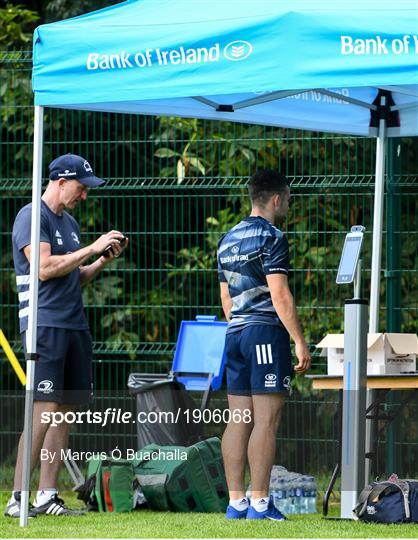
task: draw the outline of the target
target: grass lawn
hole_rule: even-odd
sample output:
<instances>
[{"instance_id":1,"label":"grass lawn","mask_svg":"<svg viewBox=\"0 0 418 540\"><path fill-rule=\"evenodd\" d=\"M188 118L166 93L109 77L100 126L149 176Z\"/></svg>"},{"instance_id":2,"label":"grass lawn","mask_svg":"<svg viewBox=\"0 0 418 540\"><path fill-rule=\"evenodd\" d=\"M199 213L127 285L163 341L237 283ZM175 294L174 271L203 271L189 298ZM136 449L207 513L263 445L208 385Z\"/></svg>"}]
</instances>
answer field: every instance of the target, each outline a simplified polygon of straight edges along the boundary
<instances>
[{"instance_id":1,"label":"grass lawn","mask_svg":"<svg viewBox=\"0 0 418 540\"><path fill-rule=\"evenodd\" d=\"M29 520L28 528L21 528L18 520L4 517L2 512L0 519L0 538L99 538L257 538L413 538L418 538L418 525L378 525L347 521L332 521L324 519L319 515L291 516L287 522L255 521L227 521L223 514L211 514L155 512L150 510L141 510L127 514L104 514L92 513L79 517L64 517L42 516ZM82 503L76 500L74 493L63 491L62 495L69 507L82 507ZM10 493L0 492L1 509L5 506ZM331 508L330 514L338 517L339 509L336 505Z\"/></svg>"}]
</instances>

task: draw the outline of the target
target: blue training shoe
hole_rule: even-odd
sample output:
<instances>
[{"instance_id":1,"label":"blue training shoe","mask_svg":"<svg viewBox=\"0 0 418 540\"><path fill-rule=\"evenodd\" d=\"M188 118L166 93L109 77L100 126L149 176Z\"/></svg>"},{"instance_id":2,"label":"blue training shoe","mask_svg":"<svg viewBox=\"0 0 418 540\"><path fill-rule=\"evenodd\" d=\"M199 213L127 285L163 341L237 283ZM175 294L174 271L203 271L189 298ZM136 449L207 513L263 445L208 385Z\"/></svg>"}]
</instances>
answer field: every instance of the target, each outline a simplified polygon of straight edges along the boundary
<instances>
[{"instance_id":1,"label":"blue training shoe","mask_svg":"<svg viewBox=\"0 0 418 540\"><path fill-rule=\"evenodd\" d=\"M259 512L255 510L255 508L250 505L247 512L246 519L267 519L275 521L284 521L288 519L274 506L272 496L269 499L267 510L263 512Z\"/></svg>"},{"instance_id":2,"label":"blue training shoe","mask_svg":"<svg viewBox=\"0 0 418 540\"><path fill-rule=\"evenodd\" d=\"M242 510L238 510L229 504L226 510L226 518L229 519L245 519L247 516L248 507ZM243 503L247 501L247 499L243 499L241 502Z\"/></svg>"}]
</instances>

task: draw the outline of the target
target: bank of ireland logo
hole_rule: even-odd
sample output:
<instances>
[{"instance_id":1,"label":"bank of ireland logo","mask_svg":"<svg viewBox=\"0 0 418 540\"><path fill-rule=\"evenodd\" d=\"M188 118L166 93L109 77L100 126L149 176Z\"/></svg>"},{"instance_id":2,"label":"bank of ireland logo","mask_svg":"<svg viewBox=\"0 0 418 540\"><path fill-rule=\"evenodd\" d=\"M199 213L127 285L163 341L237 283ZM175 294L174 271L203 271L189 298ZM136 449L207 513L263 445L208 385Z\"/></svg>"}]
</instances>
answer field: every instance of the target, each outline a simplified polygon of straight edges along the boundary
<instances>
[{"instance_id":1,"label":"bank of ireland logo","mask_svg":"<svg viewBox=\"0 0 418 540\"><path fill-rule=\"evenodd\" d=\"M232 42L231 42L225 46L223 52L226 59L232 61L239 61L244 60L249 57L253 50L253 46L249 42L241 40L237 40Z\"/></svg>"},{"instance_id":2,"label":"bank of ireland logo","mask_svg":"<svg viewBox=\"0 0 418 540\"><path fill-rule=\"evenodd\" d=\"M265 387L269 388L270 387L276 387L277 377L276 375L272 373L269 373L265 375Z\"/></svg>"},{"instance_id":3,"label":"bank of ireland logo","mask_svg":"<svg viewBox=\"0 0 418 540\"><path fill-rule=\"evenodd\" d=\"M37 390L42 393L47 394L49 394L53 392L53 382L49 380L43 380L38 383Z\"/></svg>"},{"instance_id":4,"label":"bank of ireland logo","mask_svg":"<svg viewBox=\"0 0 418 540\"><path fill-rule=\"evenodd\" d=\"M237 246L233 246L231 250L232 253L234 254L238 253L239 249L239 247Z\"/></svg>"}]
</instances>

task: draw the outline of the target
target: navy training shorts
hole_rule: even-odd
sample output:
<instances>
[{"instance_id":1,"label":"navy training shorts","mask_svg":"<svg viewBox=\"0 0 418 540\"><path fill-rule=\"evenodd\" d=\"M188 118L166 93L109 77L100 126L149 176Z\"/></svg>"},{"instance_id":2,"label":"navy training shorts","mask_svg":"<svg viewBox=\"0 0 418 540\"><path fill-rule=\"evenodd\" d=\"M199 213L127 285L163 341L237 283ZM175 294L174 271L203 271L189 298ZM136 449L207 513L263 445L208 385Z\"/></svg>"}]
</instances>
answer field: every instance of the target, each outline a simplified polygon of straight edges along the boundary
<instances>
[{"instance_id":1,"label":"navy training shorts","mask_svg":"<svg viewBox=\"0 0 418 540\"><path fill-rule=\"evenodd\" d=\"M93 395L92 374L92 338L89 330L77 330L39 326L37 330L37 351L38 359L35 364L34 400L55 402L60 404L81 405L89 404L92 400ZM26 331L22 335L24 349L26 352Z\"/></svg>"},{"instance_id":2,"label":"navy training shorts","mask_svg":"<svg viewBox=\"0 0 418 540\"><path fill-rule=\"evenodd\" d=\"M293 374L289 334L283 326L275 325L255 324L246 326L239 330L227 333L225 342L227 385L228 394L235 395L249 395L271 393L289 393L291 379Z\"/></svg>"}]
</instances>

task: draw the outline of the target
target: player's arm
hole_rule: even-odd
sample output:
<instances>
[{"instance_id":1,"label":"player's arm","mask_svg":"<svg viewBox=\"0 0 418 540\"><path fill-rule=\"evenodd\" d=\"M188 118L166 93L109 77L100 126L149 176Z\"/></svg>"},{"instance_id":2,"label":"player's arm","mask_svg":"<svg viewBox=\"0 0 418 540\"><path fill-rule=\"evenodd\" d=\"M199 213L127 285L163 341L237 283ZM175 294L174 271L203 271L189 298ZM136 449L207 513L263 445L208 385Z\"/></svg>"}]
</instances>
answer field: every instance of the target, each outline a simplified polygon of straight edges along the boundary
<instances>
[{"instance_id":1,"label":"player's arm","mask_svg":"<svg viewBox=\"0 0 418 540\"><path fill-rule=\"evenodd\" d=\"M85 266L80 266L80 283L83 285L93 280L95 277L102 269L105 266L110 262L119 257L121 253L125 250L128 244L128 239L126 239L123 248L119 243L110 249L106 258L102 256L95 261L89 265Z\"/></svg>"},{"instance_id":2,"label":"player's arm","mask_svg":"<svg viewBox=\"0 0 418 540\"><path fill-rule=\"evenodd\" d=\"M80 266L89 258L95 255L99 255L110 245L113 247L119 246L119 238L124 237L120 232L110 231L91 244L74 252L62 255L51 255L51 245L46 242L40 242L40 264L39 277L42 282L47 280L67 275ZM27 245L23 250L25 255L30 263L31 258L31 246Z\"/></svg>"},{"instance_id":3,"label":"player's arm","mask_svg":"<svg viewBox=\"0 0 418 540\"><path fill-rule=\"evenodd\" d=\"M225 316L226 319L229 323L230 319L230 315L233 303L230 294L229 295L228 284L225 282L220 282L220 294L222 306Z\"/></svg>"},{"instance_id":4,"label":"player's arm","mask_svg":"<svg viewBox=\"0 0 418 540\"><path fill-rule=\"evenodd\" d=\"M295 351L298 362L294 369L300 373L304 372L310 367L311 359L310 353L304 338L299 320L297 314L294 299L288 284L288 279L286 274L268 274L266 277L272 300L273 305L280 320L286 328L293 339L295 343Z\"/></svg>"}]
</instances>

